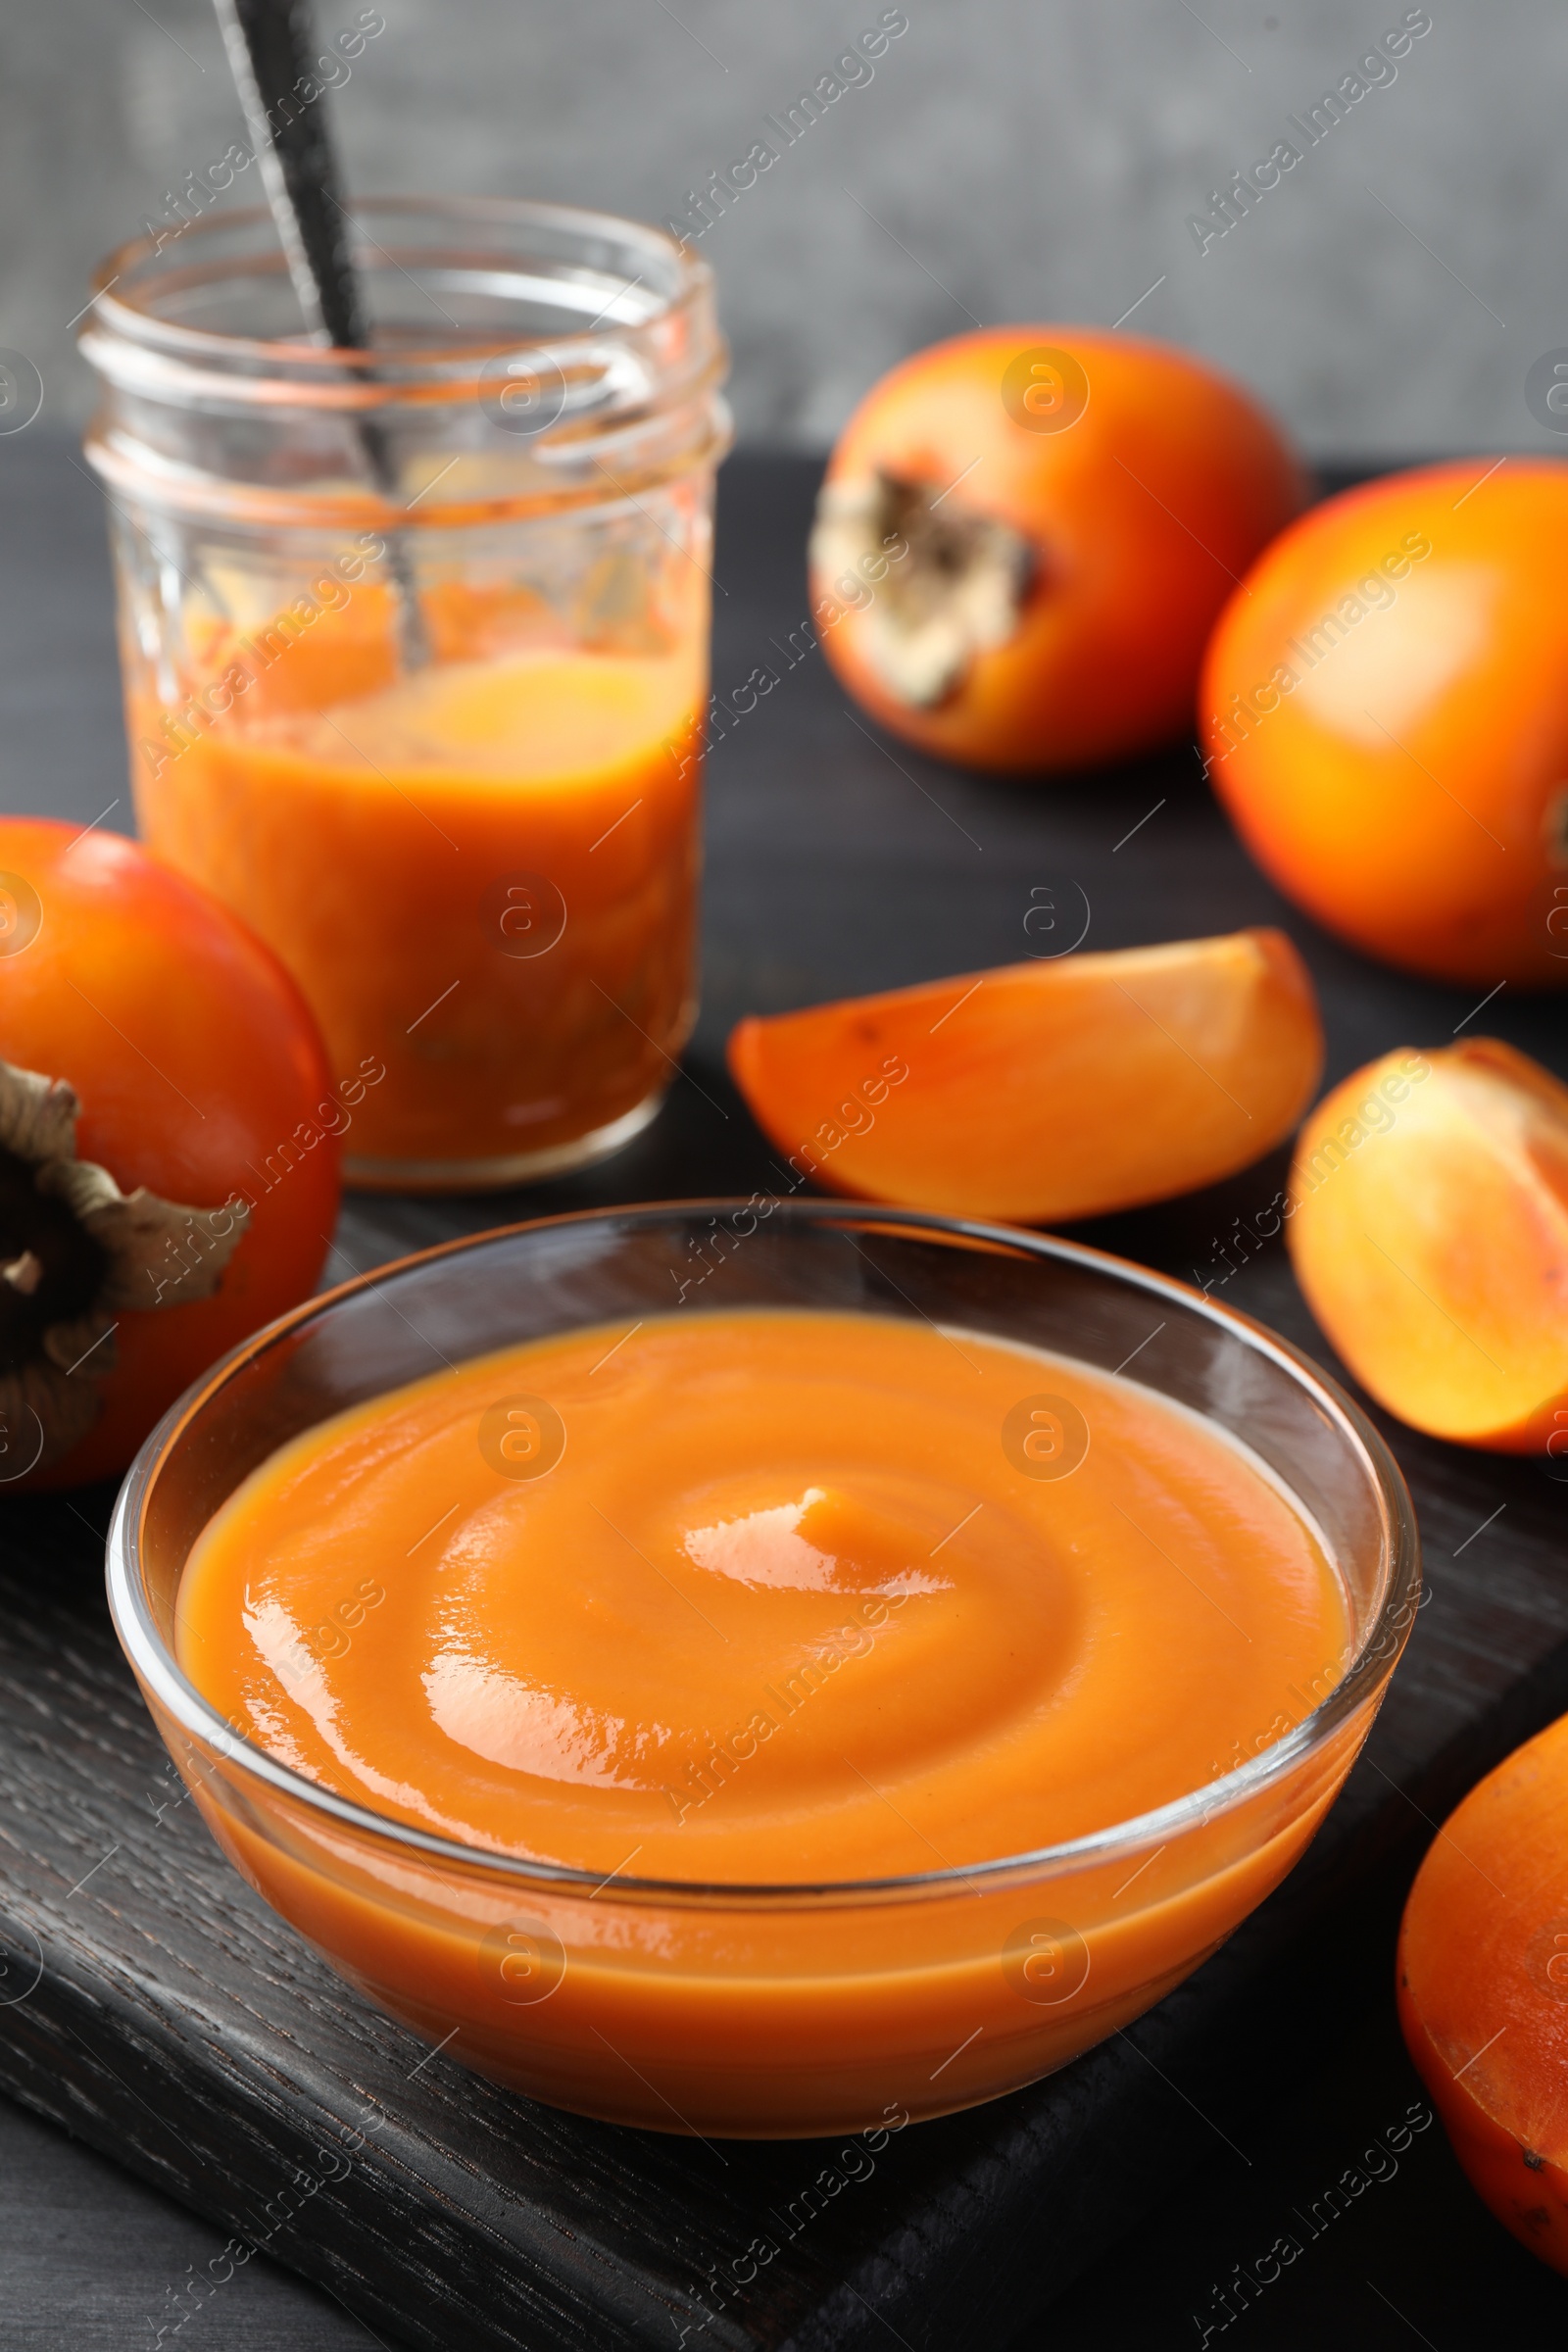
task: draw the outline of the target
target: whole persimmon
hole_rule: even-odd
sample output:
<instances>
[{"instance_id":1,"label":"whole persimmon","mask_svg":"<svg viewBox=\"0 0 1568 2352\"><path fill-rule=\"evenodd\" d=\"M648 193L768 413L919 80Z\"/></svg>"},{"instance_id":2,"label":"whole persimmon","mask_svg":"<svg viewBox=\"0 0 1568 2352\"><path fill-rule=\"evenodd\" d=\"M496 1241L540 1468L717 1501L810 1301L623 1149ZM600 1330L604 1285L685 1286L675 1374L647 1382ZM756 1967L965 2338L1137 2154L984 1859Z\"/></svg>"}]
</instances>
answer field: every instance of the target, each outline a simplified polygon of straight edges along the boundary
<instances>
[{"instance_id":1,"label":"whole persimmon","mask_svg":"<svg viewBox=\"0 0 1568 2352\"><path fill-rule=\"evenodd\" d=\"M338 1138L371 1073L334 1087L318 1028L297 987L269 950L218 902L122 838L38 819L0 819L0 1493L75 1484L121 1470L163 1411L210 1362L314 1289L331 1234L340 1192Z\"/></svg>"},{"instance_id":2,"label":"whole persimmon","mask_svg":"<svg viewBox=\"0 0 1568 2352\"><path fill-rule=\"evenodd\" d=\"M1072 1220L1167 1198L1216 1181L1256 1159L1291 1131L1316 1088L1324 1043L1312 980L1285 936L1262 930L1012 965L737 1024L728 1045L729 1067L756 1118L798 1174L848 1196L965 1215L1039 1224Z\"/></svg>"},{"instance_id":3,"label":"whole persimmon","mask_svg":"<svg viewBox=\"0 0 1568 2352\"><path fill-rule=\"evenodd\" d=\"M1204 665L1200 707L1212 782L1250 851L1281 890L1319 921L1369 955L1426 976L1479 986L1568 984L1568 464L1550 459L1476 459L1391 475L1328 501L1298 521L1265 552L1221 614Z\"/></svg>"},{"instance_id":4,"label":"whole persimmon","mask_svg":"<svg viewBox=\"0 0 1568 2352\"><path fill-rule=\"evenodd\" d=\"M1202 651L1214 615L1255 555L1304 503L1305 477L1276 424L1240 387L1191 357L1163 345L1090 327L1042 324L986 329L938 344L896 367L861 402L833 451L809 551L813 613L826 657L852 696L884 725L929 753L970 766L1007 772L1071 769L1158 748L1191 726Z\"/></svg>"},{"instance_id":5,"label":"whole persimmon","mask_svg":"<svg viewBox=\"0 0 1568 2352\"><path fill-rule=\"evenodd\" d=\"M1540 2258L1568 2274L1568 1850L1562 1828L1568 1816L1568 1716L1523 1744L1467 1795L1441 1830L1417 1875L1403 1914L1396 1962L1398 2011L1408 2048L1467 2177L1497 2219Z\"/></svg>"},{"instance_id":6,"label":"whole persimmon","mask_svg":"<svg viewBox=\"0 0 1568 2352\"><path fill-rule=\"evenodd\" d=\"M1453 1442L1509 1452L1563 1450L1568 1420L1568 1086L1501 1040L1474 1039L1427 1054L1398 1049L1346 1080L1315 1107L1298 1138L1287 1198L1289 1251L1306 1302L1342 1357L1369 1393L1409 1425Z\"/></svg>"}]
</instances>

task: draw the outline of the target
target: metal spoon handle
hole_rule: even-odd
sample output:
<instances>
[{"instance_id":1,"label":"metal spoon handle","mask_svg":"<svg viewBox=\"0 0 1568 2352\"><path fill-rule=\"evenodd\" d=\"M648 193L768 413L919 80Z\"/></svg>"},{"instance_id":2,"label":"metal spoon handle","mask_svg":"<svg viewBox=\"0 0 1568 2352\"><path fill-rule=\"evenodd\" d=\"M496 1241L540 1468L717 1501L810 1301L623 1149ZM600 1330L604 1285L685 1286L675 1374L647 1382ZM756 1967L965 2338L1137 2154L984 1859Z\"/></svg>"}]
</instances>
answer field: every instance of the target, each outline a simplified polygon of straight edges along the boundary
<instances>
[{"instance_id":1,"label":"metal spoon handle","mask_svg":"<svg viewBox=\"0 0 1568 2352\"><path fill-rule=\"evenodd\" d=\"M314 41L310 0L215 0L230 65L258 149L264 180L300 303L313 326L337 348L365 349L368 342L349 244L341 182L323 100L303 103L299 88L314 81Z\"/></svg>"},{"instance_id":2,"label":"metal spoon handle","mask_svg":"<svg viewBox=\"0 0 1568 2352\"><path fill-rule=\"evenodd\" d=\"M310 0L215 0L215 7L298 301L313 330L335 349L368 350L371 341L350 247L350 225L322 89L317 84L314 24ZM395 532L387 540L388 568L398 605L398 636L405 668L416 668L429 660L429 647L407 546ZM393 499L401 488L388 440L379 420L364 417L355 427L368 474L380 494ZM300 93L316 85L312 100Z\"/></svg>"}]
</instances>

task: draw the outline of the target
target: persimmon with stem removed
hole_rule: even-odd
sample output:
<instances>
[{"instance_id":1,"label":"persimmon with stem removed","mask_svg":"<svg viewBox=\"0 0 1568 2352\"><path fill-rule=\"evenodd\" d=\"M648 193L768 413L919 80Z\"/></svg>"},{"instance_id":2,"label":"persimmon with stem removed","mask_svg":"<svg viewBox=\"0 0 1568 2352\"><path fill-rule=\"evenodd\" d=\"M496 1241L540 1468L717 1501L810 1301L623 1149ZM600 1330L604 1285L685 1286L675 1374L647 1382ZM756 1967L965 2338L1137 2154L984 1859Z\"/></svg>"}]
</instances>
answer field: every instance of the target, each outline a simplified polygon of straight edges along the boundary
<instances>
[{"instance_id":1,"label":"persimmon with stem removed","mask_svg":"<svg viewBox=\"0 0 1568 2352\"><path fill-rule=\"evenodd\" d=\"M1397 1951L1397 2003L1405 2040L1466 2175L1499 2222L1543 2260L1568 2274L1568 1720L1566 1715L1523 1745L1475 1788L1450 1816L1420 1867L1405 1908Z\"/></svg>"},{"instance_id":2,"label":"persimmon with stem removed","mask_svg":"<svg viewBox=\"0 0 1568 2352\"><path fill-rule=\"evenodd\" d=\"M997 771L1059 770L1132 757L1190 729L1204 644L1214 616L1254 557L1304 503L1305 477L1277 425L1244 390L1183 351L1100 327L1031 324L985 329L942 342L904 361L866 394L832 453L810 546L813 609L827 660L859 705L897 734L943 759Z\"/></svg>"},{"instance_id":3,"label":"persimmon with stem removed","mask_svg":"<svg viewBox=\"0 0 1568 2352\"><path fill-rule=\"evenodd\" d=\"M1043 1224L1086 1217L1193 1191L1252 1162L1289 1133L1309 1102L1321 1069L1323 1039L1312 983L1293 946L1277 931L1252 930L1216 938L1023 963L738 1024L729 1041L729 1066L757 1120L799 1173L853 1197L974 1216Z\"/></svg>"},{"instance_id":4,"label":"persimmon with stem removed","mask_svg":"<svg viewBox=\"0 0 1568 2352\"><path fill-rule=\"evenodd\" d=\"M1568 1089L1529 1057L1499 1041L1475 1038L1428 1054L1397 1051L1348 1079L1316 1107L1299 1137L1290 1187L1289 1246L1298 1280L1321 1327L1362 1386L1392 1412L1418 1429L1455 1442L1506 1451L1568 1450Z\"/></svg>"}]
</instances>

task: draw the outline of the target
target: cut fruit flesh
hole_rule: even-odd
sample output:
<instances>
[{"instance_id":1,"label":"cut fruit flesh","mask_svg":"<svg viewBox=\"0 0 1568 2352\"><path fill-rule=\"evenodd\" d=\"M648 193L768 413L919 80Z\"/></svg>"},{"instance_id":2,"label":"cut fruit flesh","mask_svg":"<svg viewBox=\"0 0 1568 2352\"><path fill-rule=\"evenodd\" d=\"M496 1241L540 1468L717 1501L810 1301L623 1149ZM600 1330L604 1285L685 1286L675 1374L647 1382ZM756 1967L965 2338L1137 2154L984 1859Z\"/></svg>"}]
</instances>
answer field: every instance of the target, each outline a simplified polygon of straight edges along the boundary
<instances>
[{"instance_id":1,"label":"cut fruit flesh","mask_svg":"<svg viewBox=\"0 0 1568 2352\"><path fill-rule=\"evenodd\" d=\"M1300 1138L1292 1178L1291 1253L1300 1285L1322 1328L1362 1385L1399 1418L1433 1435L1503 1450L1568 1449L1568 1087L1499 1041L1476 1040L1427 1055L1398 1052L1355 1074L1319 1105Z\"/></svg>"},{"instance_id":2,"label":"cut fruit flesh","mask_svg":"<svg viewBox=\"0 0 1568 2352\"><path fill-rule=\"evenodd\" d=\"M1535 2253L1560 2271L1568 2271L1568 1877L1561 1827L1568 1808L1568 1721L1566 1716L1530 1740L1477 1786L1450 1817L1422 1863L1406 1906L1397 1948L1398 2009L1407 2044L1470 2180L1499 2220Z\"/></svg>"},{"instance_id":3,"label":"cut fruit flesh","mask_svg":"<svg viewBox=\"0 0 1568 2352\"><path fill-rule=\"evenodd\" d=\"M853 1197L1026 1223L1057 1223L1170 1197L1215 1181L1260 1156L1290 1131L1309 1100L1321 1068L1322 1037L1311 981L1290 942L1274 931L1249 931L1226 937L1019 964L737 1025L729 1045L730 1067L756 1117L800 1174Z\"/></svg>"}]
</instances>

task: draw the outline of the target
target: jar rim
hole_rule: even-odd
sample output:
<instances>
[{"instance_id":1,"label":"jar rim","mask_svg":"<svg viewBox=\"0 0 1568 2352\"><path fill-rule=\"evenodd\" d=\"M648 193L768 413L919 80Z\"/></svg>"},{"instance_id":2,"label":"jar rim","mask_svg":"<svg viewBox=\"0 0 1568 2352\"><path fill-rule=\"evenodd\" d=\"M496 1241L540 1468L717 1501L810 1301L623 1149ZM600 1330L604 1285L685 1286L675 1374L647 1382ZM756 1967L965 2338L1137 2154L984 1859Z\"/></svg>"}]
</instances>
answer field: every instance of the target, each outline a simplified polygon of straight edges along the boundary
<instances>
[{"instance_id":1,"label":"jar rim","mask_svg":"<svg viewBox=\"0 0 1568 2352\"><path fill-rule=\"evenodd\" d=\"M346 206L378 334L366 350L312 340L301 324L284 251L267 207L223 209L126 242L98 266L78 343L105 394L85 444L89 464L136 511L205 518L225 528L445 531L619 505L718 463L731 442L730 416L720 392L729 357L715 318L712 270L687 240L618 216L519 197L381 195ZM364 466L365 434L386 428L405 459L457 451L493 460L482 480L466 474L438 495L389 496ZM481 449L463 420L471 408L502 427ZM533 421L514 422L515 390L525 379ZM410 288L446 320L446 334L411 304Z\"/></svg>"},{"instance_id":2,"label":"jar rim","mask_svg":"<svg viewBox=\"0 0 1568 2352\"><path fill-rule=\"evenodd\" d=\"M243 397L246 382L270 382L274 399L276 376L286 370L307 399L313 380L340 395L346 379L391 392L446 383L478 361L546 346L559 355L623 328L664 327L711 296L712 270L692 245L662 228L616 215L533 199L463 195L352 197L343 208L353 221L413 218L460 229L530 229L591 246L616 241L645 262L644 270L621 285L622 295L646 285L657 268L668 282L662 299L656 293L632 316L605 324L612 304L581 326L553 331L472 331L431 341L341 348L303 334L273 337L230 333L163 316L153 303L154 290L184 290L213 280L222 267L250 275L287 278L287 263L280 243L248 254L238 239L257 229L273 238L272 216L266 206L229 208L190 220L171 239L146 233L111 250L94 270L80 342L99 372L115 372L105 344L130 344L172 364L222 375L229 397ZM167 245L177 241L190 259L156 270ZM498 247L492 266L529 258L515 247L509 254ZM377 248L398 270L404 266L382 246Z\"/></svg>"}]
</instances>

